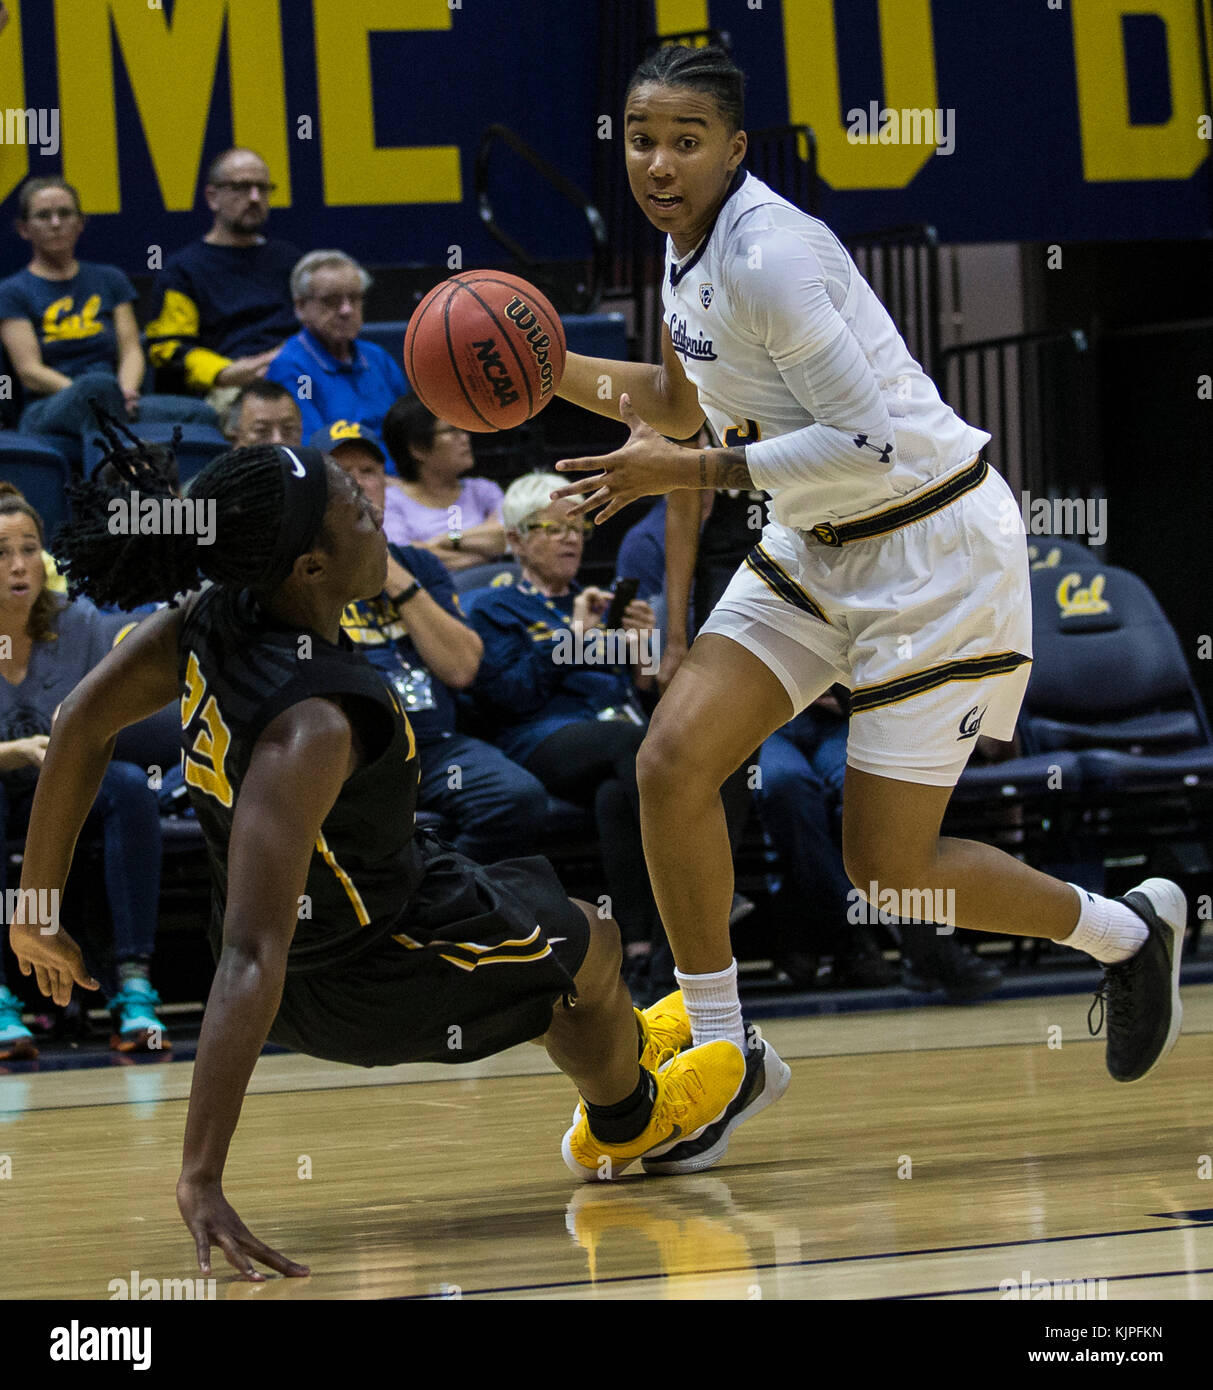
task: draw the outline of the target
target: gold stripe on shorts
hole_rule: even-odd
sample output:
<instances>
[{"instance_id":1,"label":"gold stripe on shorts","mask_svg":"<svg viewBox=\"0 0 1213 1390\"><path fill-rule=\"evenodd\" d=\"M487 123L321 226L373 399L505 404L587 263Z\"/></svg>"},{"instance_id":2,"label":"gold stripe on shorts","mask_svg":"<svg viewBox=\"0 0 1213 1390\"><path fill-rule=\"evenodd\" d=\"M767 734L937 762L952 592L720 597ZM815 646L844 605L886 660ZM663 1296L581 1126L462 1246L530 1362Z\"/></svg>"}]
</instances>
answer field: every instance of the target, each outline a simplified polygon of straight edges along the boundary
<instances>
[{"instance_id":1,"label":"gold stripe on shorts","mask_svg":"<svg viewBox=\"0 0 1213 1390\"><path fill-rule=\"evenodd\" d=\"M987 677L1009 673L1033 659L1022 654L1013 651L950 661L901 677L853 689L850 711L855 714L902 702L951 682L980 680Z\"/></svg>"},{"instance_id":2,"label":"gold stripe on shorts","mask_svg":"<svg viewBox=\"0 0 1213 1390\"><path fill-rule=\"evenodd\" d=\"M758 544L746 557L745 563L780 599L790 603L826 623L830 621L822 608L812 597L770 554L762 545Z\"/></svg>"},{"instance_id":3,"label":"gold stripe on shorts","mask_svg":"<svg viewBox=\"0 0 1213 1390\"><path fill-rule=\"evenodd\" d=\"M888 534L923 519L948 506L984 482L989 471L987 462L979 456L974 462L944 481L922 490L906 502L898 503L866 517L851 521L834 523L821 523L810 528L804 533L829 546L842 546Z\"/></svg>"}]
</instances>

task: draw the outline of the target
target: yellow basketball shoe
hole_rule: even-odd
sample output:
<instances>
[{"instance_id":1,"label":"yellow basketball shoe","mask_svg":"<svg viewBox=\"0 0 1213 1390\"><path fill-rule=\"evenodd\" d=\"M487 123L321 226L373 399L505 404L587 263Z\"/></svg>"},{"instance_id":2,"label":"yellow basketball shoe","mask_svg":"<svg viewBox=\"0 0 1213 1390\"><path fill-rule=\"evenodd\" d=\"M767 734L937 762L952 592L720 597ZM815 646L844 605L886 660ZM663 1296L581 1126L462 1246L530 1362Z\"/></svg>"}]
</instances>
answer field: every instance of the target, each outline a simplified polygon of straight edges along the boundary
<instances>
[{"instance_id":1,"label":"yellow basketball shoe","mask_svg":"<svg viewBox=\"0 0 1213 1390\"><path fill-rule=\"evenodd\" d=\"M739 1093L746 1076L745 1059L739 1047L725 1040L717 1040L663 1059L659 1070L651 1072L657 1087L649 1123L637 1138L620 1144L601 1143L591 1133L584 1105L579 1102L574 1112L573 1123L562 1140L562 1154L569 1169L585 1181L617 1179L633 1163L643 1157L658 1156L687 1139L696 1138L724 1114Z\"/></svg>"},{"instance_id":2,"label":"yellow basketball shoe","mask_svg":"<svg viewBox=\"0 0 1213 1390\"><path fill-rule=\"evenodd\" d=\"M671 1052L678 1053L692 1046L692 1029L680 989L669 994L646 1009L634 1009L643 1044L640 1065L648 1070L656 1072L661 1058Z\"/></svg>"}]
</instances>

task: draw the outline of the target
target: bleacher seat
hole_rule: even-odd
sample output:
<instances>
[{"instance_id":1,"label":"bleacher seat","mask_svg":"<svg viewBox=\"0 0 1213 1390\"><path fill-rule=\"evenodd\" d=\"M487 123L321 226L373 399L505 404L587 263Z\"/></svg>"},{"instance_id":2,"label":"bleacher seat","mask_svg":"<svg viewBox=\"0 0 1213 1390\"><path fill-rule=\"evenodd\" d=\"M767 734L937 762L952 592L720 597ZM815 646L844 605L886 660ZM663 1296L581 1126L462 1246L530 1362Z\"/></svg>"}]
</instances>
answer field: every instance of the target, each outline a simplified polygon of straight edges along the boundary
<instances>
[{"instance_id":1,"label":"bleacher seat","mask_svg":"<svg viewBox=\"0 0 1213 1390\"><path fill-rule=\"evenodd\" d=\"M503 559L475 566L453 574L454 585L457 593L462 594L481 588L490 587L495 579L507 573L517 579L521 574L521 565L517 562Z\"/></svg>"},{"instance_id":2,"label":"bleacher seat","mask_svg":"<svg viewBox=\"0 0 1213 1390\"><path fill-rule=\"evenodd\" d=\"M217 428L198 424L185 424L178 426L168 423L137 422L133 427L138 437L148 443L171 444L175 428L181 429L181 438L175 449L180 481L183 486L193 479L208 463L230 448L229 442Z\"/></svg>"},{"instance_id":3,"label":"bleacher seat","mask_svg":"<svg viewBox=\"0 0 1213 1390\"><path fill-rule=\"evenodd\" d=\"M1064 564L1086 563L1099 558L1096 552L1079 542L1069 538L1052 536L1034 536L1028 538L1028 556L1031 569L1054 568Z\"/></svg>"},{"instance_id":4,"label":"bleacher seat","mask_svg":"<svg viewBox=\"0 0 1213 1390\"><path fill-rule=\"evenodd\" d=\"M1170 791L1180 793L1213 786L1213 742L1206 713L1194 685L1178 637L1148 586L1132 572L1092 561L1035 572L1032 576L1036 663L1028 694L1024 738L1033 751L1050 753L1061 750L1077 753L1088 792L1098 794Z\"/></svg>"},{"instance_id":5,"label":"bleacher seat","mask_svg":"<svg viewBox=\"0 0 1213 1390\"><path fill-rule=\"evenodd\" d=\"M0 431L0 479L16 485L40 515L48 542L59 524L67 519L69 512L66 490L71 475L68 461L63 452L43 436Z\"/></svg>"}]
</instances>

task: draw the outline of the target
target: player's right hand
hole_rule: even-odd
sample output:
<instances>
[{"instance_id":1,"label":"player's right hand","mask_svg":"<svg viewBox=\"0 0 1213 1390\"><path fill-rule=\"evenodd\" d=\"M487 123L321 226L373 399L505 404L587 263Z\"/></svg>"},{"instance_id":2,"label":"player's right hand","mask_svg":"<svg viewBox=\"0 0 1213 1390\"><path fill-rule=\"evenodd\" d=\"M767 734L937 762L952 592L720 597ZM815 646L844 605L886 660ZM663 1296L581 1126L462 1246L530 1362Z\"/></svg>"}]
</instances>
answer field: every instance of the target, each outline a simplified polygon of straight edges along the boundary
<instances>
[{"instance_id":1,"label":"player's right hand","mask_svg":"<svg viewBox=\"0 0 1213 1390\"><path fill-rule=\"evenodd\" d=\"M298 1263L264 1244L251 1233L224 1197L219 1182L203 1182L182 1176L177 1183L177 1201L180 1212L195 1241L199 1268L202 1275L209 1276L211 1272L211 1247L217 1244L243 1279L253 1282L263 1282L266 1276L254 1267L253 1260L266 1265L287 1277L307 1277L310 1273L309 1267Z\"/></svg>"}]
</instances>

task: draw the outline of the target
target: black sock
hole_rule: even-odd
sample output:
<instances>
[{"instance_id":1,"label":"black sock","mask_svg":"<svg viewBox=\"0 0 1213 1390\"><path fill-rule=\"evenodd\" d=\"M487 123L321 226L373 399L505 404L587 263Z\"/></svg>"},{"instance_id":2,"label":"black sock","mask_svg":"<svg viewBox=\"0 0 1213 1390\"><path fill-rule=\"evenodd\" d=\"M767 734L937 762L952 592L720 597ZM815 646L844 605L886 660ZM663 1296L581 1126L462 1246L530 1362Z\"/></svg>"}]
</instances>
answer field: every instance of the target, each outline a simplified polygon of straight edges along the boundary
<instances>
[{"instance_id":1,"label":"black sock","mask_svg":"<svg viewBox=\"0 0 1213 1390\"><path fill-rule=\"evenodd\" d=\"M602 1143L621 1144L636 1138L645 1128L649 1122L654 1104L656 1087L653 1076L642 1068L636 1088L628 1098L614 1105L598 1106L585 1102L590 1130L594 1137Z\"/></svg>"}]
</instances>

